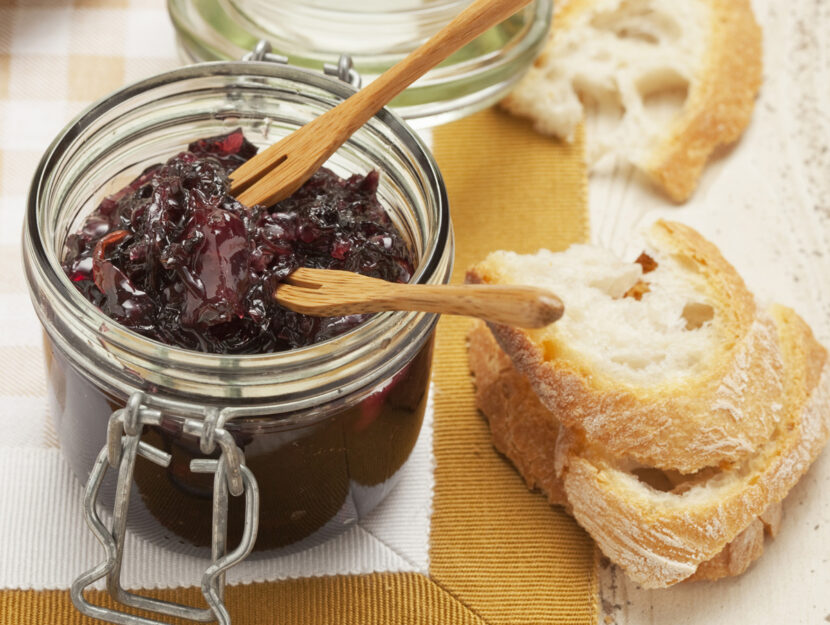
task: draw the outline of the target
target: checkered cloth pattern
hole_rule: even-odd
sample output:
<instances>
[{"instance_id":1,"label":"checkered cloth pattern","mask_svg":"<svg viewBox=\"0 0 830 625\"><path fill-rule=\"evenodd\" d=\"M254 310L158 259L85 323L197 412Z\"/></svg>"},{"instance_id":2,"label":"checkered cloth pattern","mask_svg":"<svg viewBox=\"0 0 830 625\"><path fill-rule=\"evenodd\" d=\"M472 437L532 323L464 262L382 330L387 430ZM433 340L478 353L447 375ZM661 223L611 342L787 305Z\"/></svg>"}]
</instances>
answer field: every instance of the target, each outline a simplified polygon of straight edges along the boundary
<instances>
[{"instance_id":1,"label":"checkered cloth pattern","mask_svg":"<svg viewBox=\"0 0 830 625\"><path fill-rule=\"evenodd\" d=\"M2 447L26 445L46 446L56 444L48 425L41 348L41 330L30 306L20 264L20 236L28 189L37 163L54 136L85 106L123 84L178 65L173 30L161 0L0 0L0 358L3 374L0 384L0 426L6 434L0 441Z\"/></svg>"},{"instance_id":2,"label":"checkered cloth pattern","mask_svg":"<svg viewBox=\"0 0 830 625\"><path fill-rule=\"evenodd\" d=\"M41 330L30 305L20 263L20 235L28 190L36 164L53 138L82 108L128 81L135 80L178 65L173 30L161 0L1 0L0 5L0 358L3 374L0 383L0 426L5 433L0 442L1 447L48 446L57 444L48 424L41 350Z\"/></svg>"},{"instance_id":3,"label":"checkered cloth pattern","mask_svg":"<svg viewBox=\"0 0 830 625\"><path fill-rule=\"evenodd\" d=\"M2 243L13 245L17 242L24 201L33 170L45 148L63 126L88 104L125 84L178 66L174 33L162 0L3 0L0 4L0 115L0 192L2 196Z\"/></svg>"},{"instance_id":4,"label":"checkered cloth pattern","mask_svg":"<svg viewBox=\"0 0 830 625\"><path fill-rule=\"evenodd\" d=\"M85 106L122 85L178 65L173 31L162 0L1 0L0 5L0 431L0 489L4 500L0 515L0 588L65 586L66 578L75 574L44 554L55 544L83 544L79 522L67 533L44 527L55 520L48 501L60 508L66 500L50 490L49 484L61 484L59 492L80 493L57 450L57 440L50 420L43 364L41 327L30 304L21 264L20 238L28 191L38 161L53 138Z\"/></svg>"}]
</instances>

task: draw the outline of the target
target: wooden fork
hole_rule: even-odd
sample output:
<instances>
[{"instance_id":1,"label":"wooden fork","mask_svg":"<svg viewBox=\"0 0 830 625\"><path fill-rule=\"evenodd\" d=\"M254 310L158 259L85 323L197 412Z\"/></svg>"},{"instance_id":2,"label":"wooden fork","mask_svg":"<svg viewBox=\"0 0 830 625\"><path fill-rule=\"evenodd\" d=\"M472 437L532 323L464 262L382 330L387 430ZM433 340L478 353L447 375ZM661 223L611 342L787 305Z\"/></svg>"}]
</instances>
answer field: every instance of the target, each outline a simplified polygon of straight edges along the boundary
<instances>
[{"instance_id":1,"label":"wooden fork","mask_svg":"<svg viewBox=\"0 0 830 625\"><path fill-rule=\"evenodd\" d=\"M425 43L368 85L337 106L258 154L236 169L231 175L230 192L242 203L249 206L260 204L270 205L291 195L358 129L386 104L422 75L479 35L509 17L531 0L477 0Z\"/></svg>"},{"instance_id":2,"label":"wooden fork","mask_svg":"<svg viewBox=\"0 0 830 625\"><path fill-rule=\"evenodd\" d=\"M394 283L346 271L304 268L299 268L275 291L278 304L293 311L316 316L335 316L397 310L429 312L471 316L498 323L528 328L543 327L561 318L565 309L560 299L551 292L537 287L500 285L427 285Z\"/></svg>"}]
</instances>

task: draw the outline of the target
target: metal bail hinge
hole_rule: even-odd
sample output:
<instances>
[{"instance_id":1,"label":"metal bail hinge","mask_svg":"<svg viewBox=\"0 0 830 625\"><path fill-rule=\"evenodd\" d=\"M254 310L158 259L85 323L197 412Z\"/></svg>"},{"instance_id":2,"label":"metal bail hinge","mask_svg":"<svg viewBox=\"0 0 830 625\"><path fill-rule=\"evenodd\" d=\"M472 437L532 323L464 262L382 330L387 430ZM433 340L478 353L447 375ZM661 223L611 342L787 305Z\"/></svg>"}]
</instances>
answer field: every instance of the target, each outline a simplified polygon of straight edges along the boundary
<instances>
[{"instance_id":1,"label":"metal bail hinge","mask_svg":"<svg viewBox=\"0 0 830 625\"><path fill-rule=\"evenodd\" d=\"M191 471L203 473L214 473L212 534L212 563L204 572L201 583L202 592L209 607L201 609L141 596L127 591L121 587L120 577L128 510L136 458L140 456L161 466L169 466L171 455L139 440L144 425L161 425L162 412L147 405L152 402L139 391L130 396L126 408L114 411L109 420L107 443L98 455L86 486L83 505L87 524L106 551L106 560L78 577L72 585L70 593L75 607L87 616L122 625L165 625L160 621L90 604L83 595L84 590L98 579L106 578L107 591L115 601L131 607L168 616L203 622L215 621L222 625L230 625L231 620L223 602L225 571L242 561L251 551L257 535L259 503L258 487L254 476L244 464L244 455L224 426L224 419L220 410L206 409L204 420L186 419L182 431L199 437L202 452L208 454L219 444L222 453L218 459L196 459L191 462ZM245 517L242 537L239 546L227 554L227 517L229 493L233 495L245 495ZM97 497L108 467L117 470L117 483L111 530L105 526L96 509Z\"/></svg>"},{"instance_id":2,"label":"metal bail hinge","mask_svg":"<svg viewBox=\"0 0 830 625\"><path fill-rule=\"evenodd\" d=\"M356 89L360 89L362 82L362 78L358 71L354 69L351 55L341 54L337 64L324 63L322 69L324 74L336 77L342 81L348 83ZM253 51L242 57L242 61L265 61L278 63L288 65L289 61L288 57L273 53L271 43L263 39L258 42Z\"/></svg>"}]
</instances>

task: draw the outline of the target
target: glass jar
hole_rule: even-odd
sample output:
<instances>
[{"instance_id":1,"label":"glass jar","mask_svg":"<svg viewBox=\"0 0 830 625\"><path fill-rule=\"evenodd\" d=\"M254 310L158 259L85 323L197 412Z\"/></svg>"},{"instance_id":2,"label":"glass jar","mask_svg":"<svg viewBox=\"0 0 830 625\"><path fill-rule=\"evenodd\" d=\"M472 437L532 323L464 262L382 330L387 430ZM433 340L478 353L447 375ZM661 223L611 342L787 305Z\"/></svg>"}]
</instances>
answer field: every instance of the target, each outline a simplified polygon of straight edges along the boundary
<instances>
[{"instance_id":1,"label":"glass jar","mask_svg":"<svg viewBox=\"0 0 830 625\"><path fill-rule=\"evenodd\" d=\"M293 65L318 69L327 63L336 64L340 54L350 55L357 70L369 81L401 59L434 34L469 4L471 0L361 0L349 2L334 0L168 0L169 13L177 31L181 50L189 61L235 59L252 50L260 39L268 40L275 52L286 56ZM430 126L456 119L494 103L506 94L530 66L544 43L551 23L552 0L535 0L530 5L465 46L413 84L389 105L411 123L418 126Z\"/></svg>"},{"instance_id":2,"label":"glass jar","mask_svg":"<svg viewBox=\"0 0 830 625\"><path fill-rule=\"evenodd\" d=\"M32 300L44 329L50 399L62 450L78 478L85 481L106 439L108 418L138 391L143 391L151 405L161 406L161 422L144 428L142 440L173 457L167 469L139 458L135 466L135 486L141 496L130 498L130 526L142 535L184 552L204 554L210 544L212 476L191 472L190 460L201 457L200 440L187 429L184 420L221 412L260 488L258 550L306 547L344 530L369 512L392 489L418 437L427 401L435 315L405 312L379 313L346 334L308 347L280 353L238 356L206 354L164 345L130 331L108 318L77 291L59 265L66 236L74 231L102 197L122 187L147 166L167 159L192 140L242 127L248 139L262 148L336 105L355 90L343 82L305 70L265 62L203 63L166 73L122 89L86 110L58 136L40 163L31 188L24 227L24 263ZM358 131L326 164L341 176L378 169L382 176L377 195L418 260L413 282L437 284L449 281L453 247L445 187L426 145L394 114L385 109ZM242 498L230 498L228 543L233 544L242 532ZM114 483L105 483L101 495L110 507L114 499Z\"/></svg>"}]
</instances>

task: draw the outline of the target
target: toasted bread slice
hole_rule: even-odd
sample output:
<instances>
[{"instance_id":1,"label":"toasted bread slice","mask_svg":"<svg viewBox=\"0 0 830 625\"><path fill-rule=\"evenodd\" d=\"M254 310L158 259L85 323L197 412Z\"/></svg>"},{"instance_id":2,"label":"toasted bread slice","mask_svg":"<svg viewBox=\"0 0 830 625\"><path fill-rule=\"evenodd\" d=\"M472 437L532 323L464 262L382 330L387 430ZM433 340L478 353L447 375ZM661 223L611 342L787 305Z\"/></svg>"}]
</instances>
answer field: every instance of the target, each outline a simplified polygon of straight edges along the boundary
<instances>
[{"instance_id":1,"label":"toasted bread slice","mask_svg":"<svg viewBox=\"0 0 830 625\"><path fill-rule=\"evenodd\" d=\"M470 270L467 279L474 282L531 284L551 289L563 299L566 313L557 323L539 330L525 330L492 324L493 333L522 374L526 375L543 404L580 437L618 457L629 457L645 465L691 473L707 467L735 464L753 453L773 432L782 415L783 364L774 323L767 313L760 310L740 277L714 246L692 229L677 223L658 222L650 229L650 248L641 263L626 263L597 247L573 246L561 254L542 250L532 256L496 251Z\"/></svg>"},{"instance_id":2,"label":"toasted bread slice","mask_svg":"<svg viewBox=\"0 0 830 625\"><path fill-rule=\"evenodd\" d=\"M563 429L557 445L558 473L575 517L610 559L623 567L631 578L645 587L664 587L693 576L703 562L713 558L773 505L778 504L806 471L826 443L830 429L830 370L825 349L815 341L809 327L790 309L774 305L771 311L784 346L786 377L782 419L766 444L762 445L753 456L727 470L706 470L692 476L665 475L671 490L656 489L641 478L644 473L625 460L613 458L598 448L589 446Z\"/></svg>"},{"instance_id":3,"label":"toasted bread slice","mask_svg":"<svg viewBox=\"0 0 830 625\"><path fill-rule=\"evenodd\" d=\"M510 359L501 349L484 323L478 321L469 335L469 363L475 378L477 408L488 418L493 442L496 449L509 458L516 467L530 489L539 489L545 493L550 503L567 507L567 501L562 482L557 475L554 454L559 433L560 425L555 416L541 404L527 379L516 371Z\"/></svg>"},{"instance_id":4,"label":"toasted bread slice","mask_svg":"<svg viewBox=\"0 0 830 625\"><path fill-rule=\"evenodd\" d=\"M664 587L682 580L713 580L742 573L763 551L764 533L774 536L781 525L781 501L816 456L826 441L830 424L830 385L824 349L814 341L809 329L791 310L776 306L772 313L786 342L788 374L787 401L788 418L780 425L771 441L750 461L729 471L710 471L688 478L606 458L602 467L580 456L582 449L535 396L529 383L515 368L482 323L470 333L469 360L475 377L477 404L489 421L495 446L513 462L530 486L546 492L551 502L564 505L597 541L604 554L624 568L634 580L648 587ZM569 472L572 464L594 469L587 482ZM613 509L626 508L628 515L606 515L605 504L614 501ZM616 490L616 481L627 483L627 488ZM558 465L558 474L551 473L549 466ZM677 553L685 553L685 559L678 560ZM602 454L596 449L585 456Z\"/></svg>"},{"instance_id":5,"label":"toasted bread slice","mask_svg":"<svg viewBox=\"0 0 830 625\"><path fill-rule=\"evenodd\" d=\"M760 29L753 15L749 0L568 0L555 13L553 30L545 49L526 76L502 104L508 111L532 119L538 131L570 140L584 115L582 97L599 103L603 108L621 108L624 115L615 130L602 138L588 136L594 155L614 151L648 174L674 201L683 201L691 195L707 159L717 146L736 141L750 120L761 79L762 61ZM649 95L685 90L686 97L678 111L659 120L647 106Z\"/></svg>"}]
</instances>

